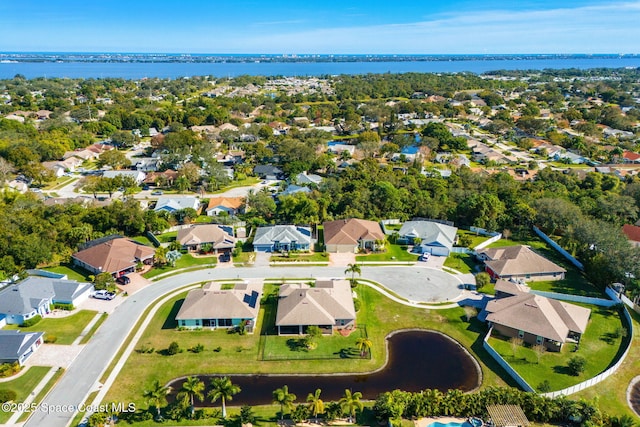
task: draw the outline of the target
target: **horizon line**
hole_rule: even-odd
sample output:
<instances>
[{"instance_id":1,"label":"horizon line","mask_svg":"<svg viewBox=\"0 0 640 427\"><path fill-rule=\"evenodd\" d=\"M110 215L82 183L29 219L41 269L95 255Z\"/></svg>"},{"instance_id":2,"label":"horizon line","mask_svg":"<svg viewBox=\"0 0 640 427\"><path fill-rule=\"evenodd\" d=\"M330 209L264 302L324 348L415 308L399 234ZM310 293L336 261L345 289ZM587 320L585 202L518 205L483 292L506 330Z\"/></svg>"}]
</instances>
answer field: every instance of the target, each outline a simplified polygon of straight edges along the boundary
<instances>
[{"instance_id":1,"label":"horizon line","mask_svg":"<svg viewBox=\"0 0 640 427\"><path fill-rule=\"evenodd\" d=\"M97 54L108 54L125 55L129 54L142 55L191 55L242 56L246 55L257 56L295 56L299 55L310 56L369 56L373 57L378 56L520 56L524 55L539 56L639 56L640 52L632 53L608 52L591 53L583 52L577 52L547 53L543 52L533 53L432 53L310 53L296 52L264 53L255 53L247 52L243 53L205 52L170 52L116 51L8 51L0 50L0 55L13 54L37 54L41 55L62 54L80 54L84 55Z\"/></svg>"}]
</instances>

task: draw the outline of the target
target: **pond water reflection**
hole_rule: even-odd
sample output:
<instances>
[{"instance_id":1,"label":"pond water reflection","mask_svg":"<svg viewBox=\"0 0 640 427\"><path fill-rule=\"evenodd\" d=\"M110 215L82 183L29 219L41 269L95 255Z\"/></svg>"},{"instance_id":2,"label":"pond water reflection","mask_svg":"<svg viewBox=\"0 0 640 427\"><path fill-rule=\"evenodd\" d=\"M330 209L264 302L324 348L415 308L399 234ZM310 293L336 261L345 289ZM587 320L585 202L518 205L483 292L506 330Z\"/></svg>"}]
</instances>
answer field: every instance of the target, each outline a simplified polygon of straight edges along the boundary
<instances>
[{"instance_id":1,"label":"pond water reflection","mask_svg":"<svg viewBox=\"0 0 640 427\"><path fill-rule=\"evenodd\" d=\"M435 332L410 330L396 333L388 339L389 353L389 363L380 371L368 374L330 375L229 375L233 383L239 385L242 391L232 399L234 405L249 405L272 404L272 391L285 385L289 386L289 391L297 395L299 401L303 401L309 393L320 387L324 401L338 400L347 388L362 393L364 399L375 399L379 393L396 389L408 391L418 391L429 388L445 391L449 389L471 390L479 386L479 372L475 361L458 343L447 337ZM170 384L174 393L179 391L184 379L179 379ZM201 375L200 379L204 381L208 390L212 375ZM328 360L322 363L349 363L341 360ZM205 405L213 406L205 401Z\"/></svg>"}]
</instances>

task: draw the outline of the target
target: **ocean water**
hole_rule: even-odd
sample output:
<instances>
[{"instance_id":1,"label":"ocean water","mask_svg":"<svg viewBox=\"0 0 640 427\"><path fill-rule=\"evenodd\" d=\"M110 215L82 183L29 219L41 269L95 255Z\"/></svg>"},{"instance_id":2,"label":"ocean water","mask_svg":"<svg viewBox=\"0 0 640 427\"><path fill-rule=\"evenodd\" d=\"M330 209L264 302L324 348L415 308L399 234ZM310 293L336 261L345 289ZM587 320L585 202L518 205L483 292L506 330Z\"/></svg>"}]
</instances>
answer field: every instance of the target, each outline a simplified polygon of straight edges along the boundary
<instances>
[{"instance_id":1,"label":"ocean water","mask_svg":"<svg viewBox=\"0 0 640 427\"><path fill-rule=\"evenodd\" d=\"M478 74L496 70L534 70L575 68L579 69L604 68L640 67L640 57L589 57L571 58L517 59L513 58L493 59L437 61L361 62L262 62L230 63L148 62L8 62L0 63L0 79L13 78L17 73L29 78L43 77L76 78L105 78L109 77L131 79L138 79L147 77L172 78L172 79L190 76L208 75L220 78L242 75L287 76L310 76L377 73L403 73L412 72L435 73L470 72Z\"/></svg>"}]
</instances>

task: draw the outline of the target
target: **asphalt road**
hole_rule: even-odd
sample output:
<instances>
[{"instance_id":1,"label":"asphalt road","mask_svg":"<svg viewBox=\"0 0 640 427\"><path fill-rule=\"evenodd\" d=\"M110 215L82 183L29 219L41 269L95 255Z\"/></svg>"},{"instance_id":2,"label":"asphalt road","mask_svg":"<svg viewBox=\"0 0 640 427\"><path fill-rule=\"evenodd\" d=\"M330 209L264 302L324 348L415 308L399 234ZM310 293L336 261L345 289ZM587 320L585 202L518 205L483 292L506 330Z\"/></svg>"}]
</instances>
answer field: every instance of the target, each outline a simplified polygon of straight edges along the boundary
<instances>
[{"instance_id":1,"label":"asphalt road","mask_svg":"<svg viewBox=\"0 0 640 427\"><path fill-rule=\"evenodd\" d=\"M159 281L126 298L106 320L44 400L42 408L48 408L47 413L42 410L34 412L24 426L29 427L66 427L71 421L79 405L83 403L89 393L96 389L97 382L144 311L153 301L172 290L188 284L216 279L241 278L299 278L310 277L321 278L344 277L344 267L284 267L254 268L243 268L202 270L180 274ZM433 302L453 299L462 292L461 282L447 273L438 270L418 266L414 267L362 267L362 278L378 281L402 297L415 301Z\"/></svg>"}]
</instances>

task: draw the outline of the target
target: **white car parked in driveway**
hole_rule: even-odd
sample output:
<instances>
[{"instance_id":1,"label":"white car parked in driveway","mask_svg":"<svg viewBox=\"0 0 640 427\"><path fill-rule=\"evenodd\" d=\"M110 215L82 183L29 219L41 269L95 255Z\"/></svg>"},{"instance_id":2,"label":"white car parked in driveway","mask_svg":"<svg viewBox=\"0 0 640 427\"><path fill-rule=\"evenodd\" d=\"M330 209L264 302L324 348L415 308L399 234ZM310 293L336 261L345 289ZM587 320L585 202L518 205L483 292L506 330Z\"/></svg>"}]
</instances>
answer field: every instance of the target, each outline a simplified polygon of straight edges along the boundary
<instances>
[{"instance_id":1,"label":"white car parked in driveway","mask_svg":"<svg viewBox=\"0 0 640 427\"><path fill-rule=\"evenodd\" d=\"M93 298L98 299L106 300L110 300L114 299L116 295L114 292L110 292L105 290L98 290L93 294Z\"/></svg>"}]
</instances>

